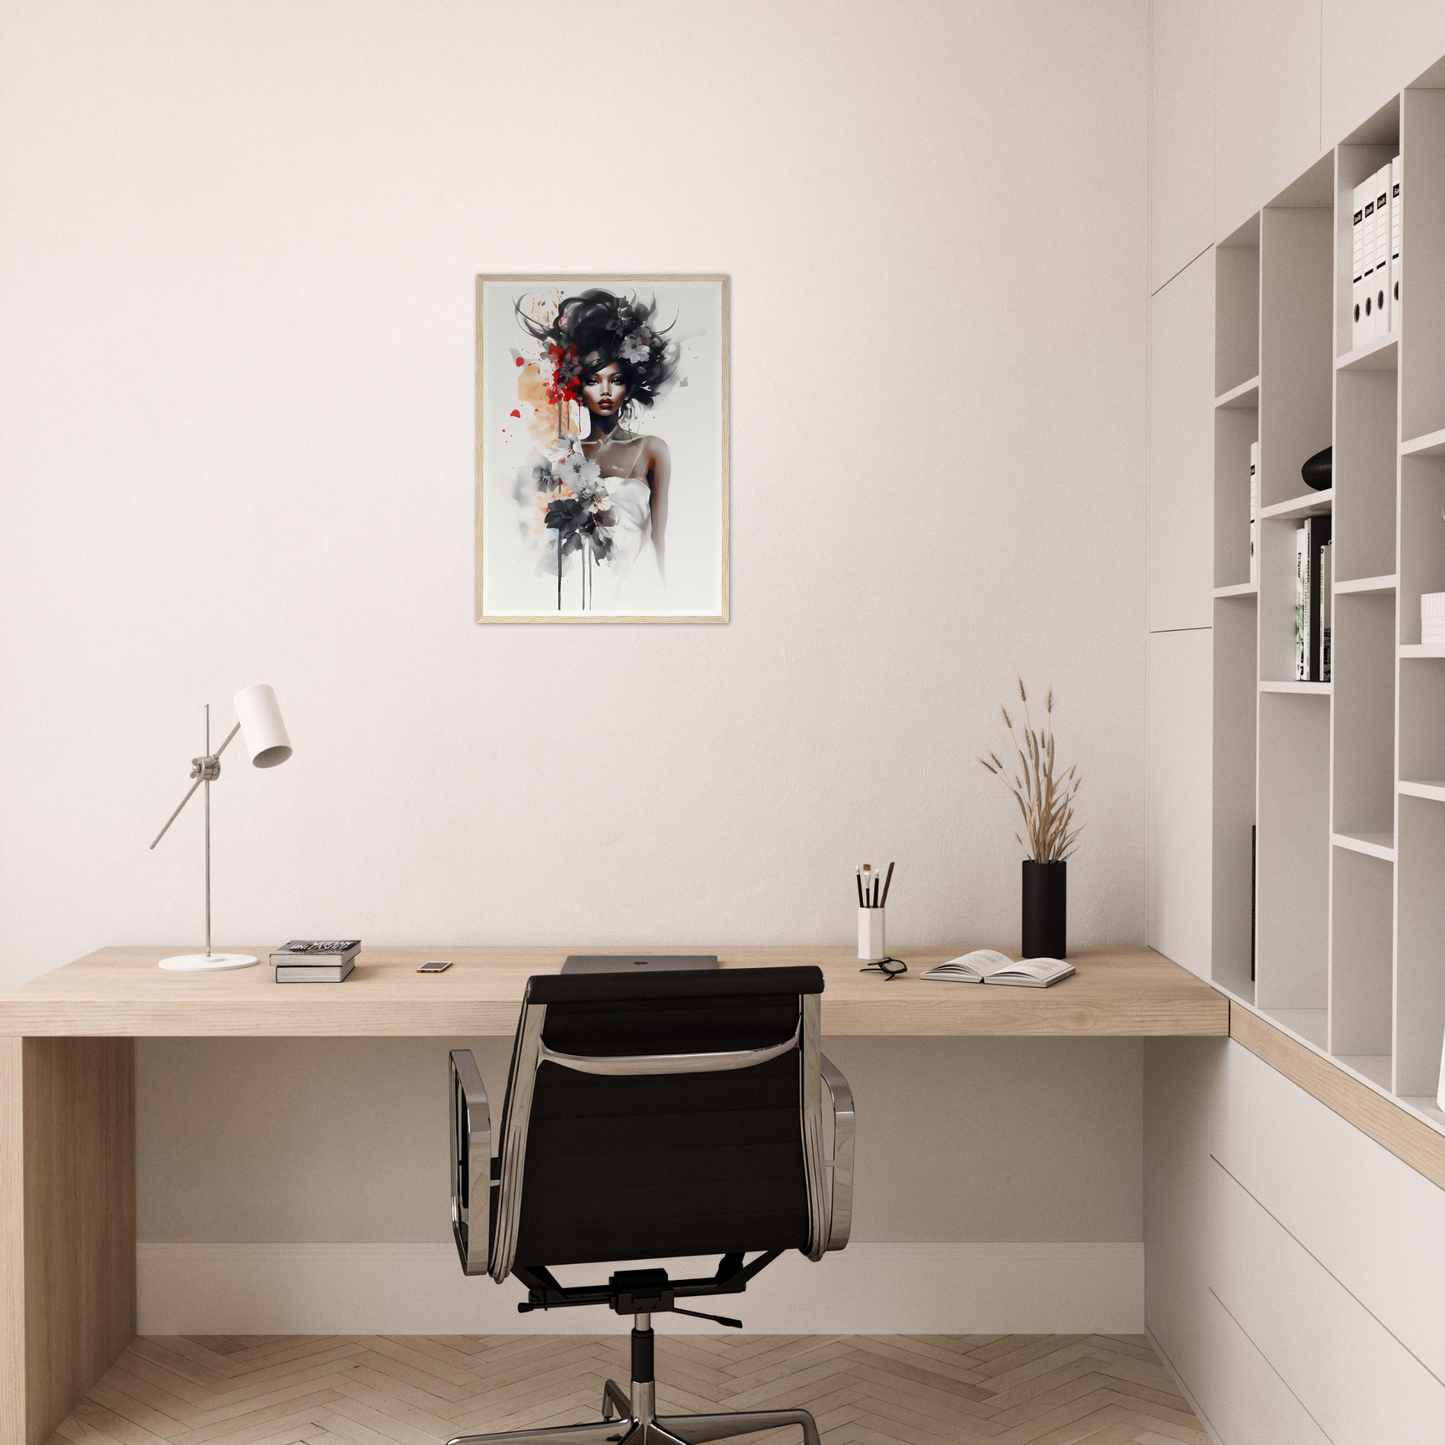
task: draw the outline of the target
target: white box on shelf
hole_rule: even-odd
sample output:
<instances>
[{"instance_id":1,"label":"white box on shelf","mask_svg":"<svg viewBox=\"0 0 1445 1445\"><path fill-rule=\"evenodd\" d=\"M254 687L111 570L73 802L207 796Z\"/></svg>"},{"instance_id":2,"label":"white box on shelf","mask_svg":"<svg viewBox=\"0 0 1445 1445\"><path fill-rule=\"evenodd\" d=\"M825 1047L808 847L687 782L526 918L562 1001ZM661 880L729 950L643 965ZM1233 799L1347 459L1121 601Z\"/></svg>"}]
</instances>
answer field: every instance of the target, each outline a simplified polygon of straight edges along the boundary
<instances>
[{"instance_id":1,"label":"white box on shelf","mask_svg":"<svg viewBox=\"0 0 1445 1445\"><path fill-rule=\"evenodd\" d=\"M1426 643L1445 641L1445 591L1420 595L1420 610L1422 641Z\"/></svg>"},{"instance_id":2,"label":"white box on shelf","mask_svg":"<svg viewBox=\"0 0 1445 1445\"><path fill-rule=\"evenodd\" d=\"M1352 287L1351 292L1352 314L1351 349L1359 347L1366 338L1364 305L1365 291L1366 241L1367 233L1364 218L1364 212L1370 183L1366 180L1353 188L1352 233Z\"/></svg>"}]
</instances>

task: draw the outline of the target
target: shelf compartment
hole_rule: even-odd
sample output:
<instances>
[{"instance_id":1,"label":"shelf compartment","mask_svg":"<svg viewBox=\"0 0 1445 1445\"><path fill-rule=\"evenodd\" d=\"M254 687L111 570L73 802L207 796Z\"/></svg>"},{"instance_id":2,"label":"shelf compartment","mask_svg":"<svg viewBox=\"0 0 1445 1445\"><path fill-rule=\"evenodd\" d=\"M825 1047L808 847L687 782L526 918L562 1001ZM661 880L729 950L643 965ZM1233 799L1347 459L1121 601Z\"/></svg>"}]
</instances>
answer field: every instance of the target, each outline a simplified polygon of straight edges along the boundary
<instances>
[{"instance_id":1,"label":"shelf compartment","mask_svg":"<svg viewBox=\"0 0 1445 1445\"><path fill-rule=\"evenodd\" d=\"M1389 1054L1377 1055L1348 1055L1336 1054L1336 1061L1362 1077L1383 1091L1389 1092L1392 1086L1393 1056Z\"/></svg>"},{"instance_id":2,"label":"shelf compartment","mask_svg":"<svg viewBox=\"0 0 1445 1445\"><path fill-rule=\"evenodd\" d=\"M1394 574L1375 577L1358 578L1349 580L1336 580L1334 587L1336 595L1387 593L1393 593L1397 586L1397 579Z\"/></svg>"},{"instance_id":3,"label":"shelf compartment","mask_svg":"<svg viewBox=\"0 0 1445 1445\"><path fill-rule=\"evenodd\" d=\"M1261 520L1288 520L1299 519L1332 511L1335 492L1331 489L1311 492L1262 508Z\"/></svg>"},{"instance_id":4,"label":"shelf compartment","mask_svg":"<svg viewBox=\"0 0 1445 1445\"><path fill-rule=\"evenodd\" d=\"M1217 587L1248 586L1251 580L1250 535L1250 452L1258 434L1258 413L1252 410L1222 409L1214 413L1214 582Z\"/></svg>"},{"instance_id":5,"label":"shelf compartment","mask_svg":"<svg viewBox=\"0 0 1445 1445\"><path fill-rule=\"evenodd\" d=\"M1434 780L1445 778L1445 668L1419 661L1401 664L1398 673L1399 726L1398 730L1399 776L1406 779Z\"/></svg>"},{"instance_id":6,"label":"shelf compartment","mask_svg":"<svg viewBox=\"0 0 1445 1445\"><path fill-rule=\"evenodd\" d=\"M1394 371L1360 371L1341 374L1336 379L1333 506L1336 539L1333 550L1334 570L1339 576L1364 577L1390 573L1396 570L1396 502L1398 377Z\"/></svg>"},{"instance_id":7,"label":"shelf compartment","mask_svg":"<svg viewBox=\"0 0 1445 1445\"><path fill-rule=\"evenodd\" d=\"M1273 1015L1281 1010L1325 1010L1328 996L1329 873L1331 864L1329 786L1330 710L1305 697L1263 692L1259 699L1257 973L1257 1006ZM1323 1027L1314 1041L1324 1046Z\"/></svg>"},{"instance_id":8,"label":"shelf compartment","mask_svg":"<svg viewBox=\"0 0 1445 1445\"><path fill-rule=\"evenodd\" d=\"M1445 428L1406 440L1400 443L1401 456L1445 456Z\"/></svg>"},{"instance_id":9,"label":"shelf compartment","mask_svg":"<svg viewBox=\"0 0 1445 1445\"><path fill-rule=\"evenodd\" d=\"M1346 849L1391 863L1395 861L1396 854L1394 846L1393 832L1349 833L1335 832L1332 836L1333 846Z\"/></svg>"},{"instance_id":10,"label":"shelf compartment","mask_svg":"<svg viewBox=\"0 0 1445 1445\"><path fill-rule=\"evenodd\" d=\"M1398 333L1393 333L1368 342L1338 357L1335 364L1337 371L1362 371L1393 372L1398 369Z\"/></svg>"},{"instance_id":11,"label":"shelf compartment","mask_svg":"<svg viewBox=\"0 0 1445 1445\"><path fill-rule=\"evenodd\" d=\"M1358 836L1388 834L1393 831L1395 803L1395 660L1392 647L1395 625L1395 606L1393 594L1368 593L1336 595L1332 634L1333 683L1333 820L1336 833Z\"/></svg>"},{"instance_id":12,"label":"shelf compartment","mask_svg":"<svg viewBox=\"0 0 1445 1445\"><path fill-rule=\"evenodd\" d=\"M1211 979L1238 997L1253 1003L1252 830L1255 820L1258 697L1256 679L1258 598L1252 594L1215 602L1213 631L1212 806L1213 828L1212 877Z\"/></svg>"},{"instance_id":13,"label":"shelf compartment","mask_svg":"<svg viewBox=\"0 0 1445 1445\"><path fill-rule=\"evenodd\" d=\"M1392 1055L1394 867L1391 862L1360 852L1336 848L1332 861L1330 961L1330 1052L1339 1055ZM1388 1076L1382 1085L1391 1087Z\"/></svg>"},{"instance_id":14,"label":"shelf compartment","mask_svg":"<svg viewBox=\"0 0 1445 1445\"><path fill-rule=\"evenodd\" d=\"M1217 409L1230 409L1253 410L1258 408L1259 378L1257 375L1216 397L1214 404Z\"/></svg>"},{"instance_id":15,"label":"shelf compartment","mask_svg":"<svg viewBox=\"0 0 1445 1445\"><path fill-rule=\"evenodd\" d=\"M1295 497L1301 489L1300 468L1306 459L1331 444L1334 372L1332 276L1334 205L1298 204L1266 207L1261 214L1260 263L1260 395L1264 401L1259 412L1261 499L1264 510ZM1333 183L1326 183L1326 201L1330 199Z\"/></svg>"},{"instance_id":16,"label":"shelf compartment","mask_svg":"<svg viewBox=\"0 0 1445 1445\"><path fill-rule=\"evenodd\" d=\"M1445 90L1409 88L1402 95L1401 126L1401 156L1407 176L1401 248L1407 261L1401 299L1401 435L1412 439L1445 430L1445 170L1439 163L1445 151Z\"/></svg>"},{"instance_id":17,"label":"shelf compartment","mask_svg":"<svg viewBox=\"0 0 1445 1445\"><path fill-rule=\"evenodd\" d=\"M1399 643L1418 644L1421 639L1420 599L1423 594L1445 591L1445 461L1445 457L1415 455L1399 459Z\"/></svg>"},{"instance_id":18,"label":"shelf compartment","mask_svg":"<svg viewBox=\"0 0 1445 1445\"><path fill-rule=\"evenodd\" d=\"M1311 1008L1275 1008L1262 1010L1266 1018L1293 1033L1322 1053L1327 1053L1327 1009L1323 1007Z\"/></svg>"},{"instance_id":19,"label":"shelf compartment","mask_svg":"<svg viewBox=\"0 0 1445 1445\"><path fill-rule=\"evenodd\" d=\"M1245 386L1258 385L1260 370L1259 318L1260 283L1260 218L1257 214L1215 248L1216 325L1215 330L1215 395L1225 396Z\"/></svg>"},{"instance_id":20,"label":"shelf compartment","mask_svg":"<svg viewBox=\"0 0 1445 1445\"><path fill-rule=\"evenodd\" d=\"M1445 890L1440 883L1445 874L1445 809L1417 796L1400 797L1397 872L1398 878L1395 1028L1396 1089L1401 1095L1434 1097L1439 1086L1442 1040L1445 1035Z\"/></svg>"},{"instance_id":21,"label":"shelf compartment","mask_svg":"<svg viewBox=\"0 0 1445 1445\"><path fill-rule=\"evenodd\" d=\"M1288 680L1283 681L1265 680L1258 684L1259 692L1269 694L1283 694L1301 696L1329 696L1332 691L1332 682L1323 682Z\"/></svg>"},{"instance_id":22,"label":"shelf compartment","mask_svg":"<svg viewBox=\"0 0 1445 1445\"><path fill-rule=\"evenodd\" d=\"M1391 105L1394 112L1385 125L1354 133L1335 149L1335 346L1337 370L1381 366L1381 355L1385 352L1384 369L1396 368L1398 350L1391 336L1353 348L1353 203L1355 187L1371 178L1399 152L1398 101Z\"/></svg>"}]
</instances>

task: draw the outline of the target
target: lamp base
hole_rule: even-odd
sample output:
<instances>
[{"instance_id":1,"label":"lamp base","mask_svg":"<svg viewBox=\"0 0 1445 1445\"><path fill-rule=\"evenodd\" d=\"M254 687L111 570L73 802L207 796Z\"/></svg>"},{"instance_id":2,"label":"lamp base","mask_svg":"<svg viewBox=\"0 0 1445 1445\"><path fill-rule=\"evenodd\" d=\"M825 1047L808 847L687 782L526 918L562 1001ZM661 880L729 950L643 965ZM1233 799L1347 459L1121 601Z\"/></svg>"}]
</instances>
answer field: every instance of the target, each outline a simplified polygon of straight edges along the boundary
<instances>
[{"instance_id":1,"label":"lamp base","mask_svg":"<svg viewBox=\"0 0 1445 1445\"><path fill-rule=\"evenodd\" d=\"M168 957L159 961L159 968L171 971L217 971L254 966L258 961L255 956L226 953L212 953Z\"/></svg>"}]
</instances>

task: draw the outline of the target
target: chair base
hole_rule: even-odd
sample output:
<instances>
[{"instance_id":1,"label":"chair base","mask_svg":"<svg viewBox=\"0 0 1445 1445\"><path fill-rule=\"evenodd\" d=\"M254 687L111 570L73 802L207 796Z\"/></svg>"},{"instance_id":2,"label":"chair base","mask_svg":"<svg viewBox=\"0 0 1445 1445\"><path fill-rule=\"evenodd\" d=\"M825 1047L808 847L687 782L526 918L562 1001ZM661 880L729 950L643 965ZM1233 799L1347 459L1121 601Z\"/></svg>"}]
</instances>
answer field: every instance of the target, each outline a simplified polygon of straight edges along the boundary
<instances>
[{"instance_id":1,"label":"chair base","mask_svg":"<svg viewBox=\"0 0 1445 1445\"><path fill-rule=\"evenodd\" d=\"M590 1423L455 1437L447 1445L702 1445L794 1425L802 1429L804 1445L821 1445L814 1417L805 1410L744 1411L703 1415L653 1416L648 1404L654 1391L652 1381L636 1384L630 1397L615 1381L608 1380L604 1389L603 1420ZM638 1398L638 1409L633 1408L632 1399Z\"/></svg>"}]
</instances>

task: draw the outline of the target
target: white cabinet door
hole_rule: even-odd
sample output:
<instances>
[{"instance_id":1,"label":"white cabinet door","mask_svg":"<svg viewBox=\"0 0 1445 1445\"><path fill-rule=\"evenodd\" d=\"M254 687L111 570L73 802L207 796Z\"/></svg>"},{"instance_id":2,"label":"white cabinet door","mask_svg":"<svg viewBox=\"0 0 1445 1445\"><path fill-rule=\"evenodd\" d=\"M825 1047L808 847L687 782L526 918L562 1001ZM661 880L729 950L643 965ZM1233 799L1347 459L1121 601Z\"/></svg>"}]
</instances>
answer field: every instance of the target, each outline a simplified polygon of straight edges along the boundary
<instances>
[{"instance_id":1,"label":"white cabinet door","mask_svg":"<svg viewBox=\"0 0 1445 1445\"><path fill-rule=\"evenodd\" d=\"M1214 5L1213 0L1153 0L1151 7L1150 192L1151 292L1156 290L1210 245L1214 238Z\"/></svg>"},{"instance_id":2,"label":"white cabinet door","mask_svg":"<svg viewBox=\"0 0 1445 1445\"><path fill-rule=\"evenodd\" d=\"M1228 235L1308 168L1322 150L1320 118L1321 0L1218 0L1216 9L1215 172L1215 239Z\"/></svg>"},{"instance_id":3,"label":"white cabinet door","mask_svg":"<svg viewBox=\"0 0 1445 1445\"><path fill-rule=\"evenodd\" d=\"M1390 100L1400 90L1445 54L1445 7L1436 0L1372 0L1368 5L1356 0L1323 0L1322 126L1324 142L1333 145Z\"/></svg>"},{"instance_id":4,"label":"white cabinet door","mask_svg":"<svg viewBox=\"0 0 1445 1445\"><path fill-rule=\"evenodd\" d=\"M1150 299L1148 514L1148 625L1151 632L1212 625L1213 550L1214 326L1214 267L1212 250L1197 259Z\"/></svg>"},{"instance_id":5,"label":"white cabinet door","mask_svg":"<svg viewBox=\"0 0 1445 1445\"><path fill-rule=\"evenodd\" d=\"M1206 980L1210 976L1212 904L1211 885L1212 632L1207 629L1150 634L1148 664L1148 750L1146 824L1146 942Z\"/></svg>"}]
</instances>

